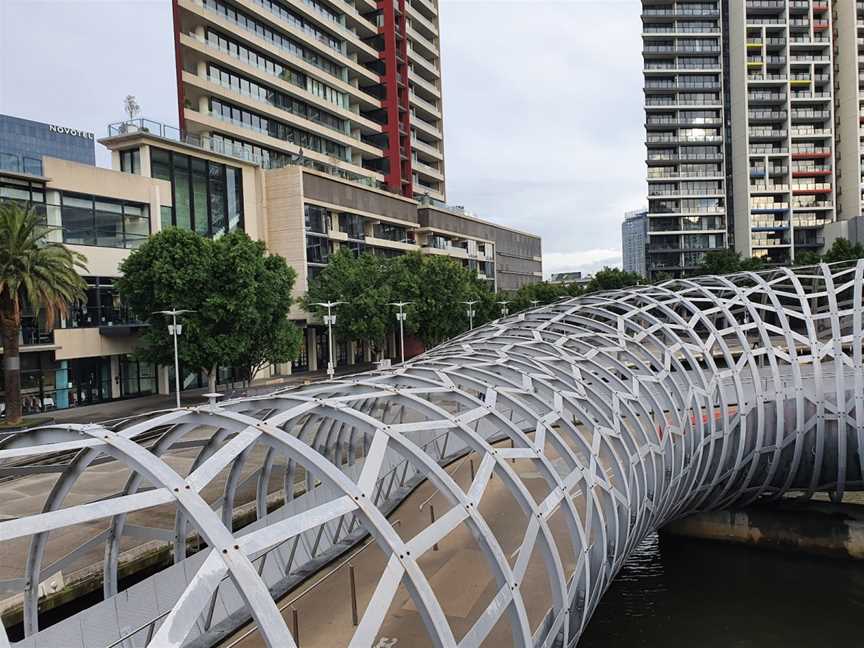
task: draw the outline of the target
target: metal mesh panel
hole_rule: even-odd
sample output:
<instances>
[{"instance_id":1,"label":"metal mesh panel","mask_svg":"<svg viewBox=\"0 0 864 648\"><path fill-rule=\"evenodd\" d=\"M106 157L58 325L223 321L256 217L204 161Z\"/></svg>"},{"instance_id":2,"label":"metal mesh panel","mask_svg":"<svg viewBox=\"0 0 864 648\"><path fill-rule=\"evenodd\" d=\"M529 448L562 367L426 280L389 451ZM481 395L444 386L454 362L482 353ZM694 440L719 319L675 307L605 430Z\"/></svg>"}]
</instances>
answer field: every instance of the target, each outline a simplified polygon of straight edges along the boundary
<instances>
[{"instance_id":1,"label":"metal mesh panel","mask_svg":"<svg viewBox=\"0 0 864 648\"><path fill-rule=\"evenodd\" d=\"M208 611L225 578L233 584L235 602L225 594L213 614L220 618L244 605L270 645L296 645L269 592L278 573L258 568L262 557L293 571L353 532L366 531L389 559L351 645L370 645L399 586L407 587L433 646L479 646L501 619L508 618L514 646L575 645L607 585L635 546L650 532L680 516L800 490L805 497L824 490L839 498L845 490L861 488L864 451L864 365L862 361L862 263L688 280L587 296L512 316L471 332L390 372L375 372L260 397L170 412L111 429L96 425L49 427L6 438L0 447L0 464L70 452L75 455L39 514L0 523L0 541L31 537L26 580L36 584L45 567L42 557L46 536L53 530L98 519L111 521L104 573L106 595L116 595L117 546L127 515L148 507L174 505L178 519L201 536L209 549L195 556L200 567L188 570L180 597L159 590L159 608L169 613L154 626L151 646L180 646L208 627ZM459 643L418 559L457 527L469 528L498 588L490 605ZM220 473L239 471L262 448L273 454L256 470L259 522L234 533L203 494ZM452 508L416 536L403 540L386 515L411 487L413 475L430 480ZM62 507L66 492L95 461L108 458L129 466L151 489L130 482L123 493L85 505ZM479 509L493 475L503 483L524 514L525 531L511 563ZM551 599L549 612L531 626L520 586L532 555L540 556ZM444 465L467 452L473 453L477 473L467 489L458 486ZM175 471L163 457L185 441L200 452L188 474ZM271 479L283 473L285 508L266 515ZM29 636L38 632L37 593L25 588L25 627ZM539 498L512 465L526 461L545 486ZM228 477L222 502L233 502L241 480ZM549 525L553 516L562 516L568 533L556 537ZM214 431L196 446L190 441L201 428ZM576 569L564 570L563 552L576 557ZM185 533L175 546L177 560L184 559ZM311 497L297 498L300 483Z\"/></svg>"}]
</instances>

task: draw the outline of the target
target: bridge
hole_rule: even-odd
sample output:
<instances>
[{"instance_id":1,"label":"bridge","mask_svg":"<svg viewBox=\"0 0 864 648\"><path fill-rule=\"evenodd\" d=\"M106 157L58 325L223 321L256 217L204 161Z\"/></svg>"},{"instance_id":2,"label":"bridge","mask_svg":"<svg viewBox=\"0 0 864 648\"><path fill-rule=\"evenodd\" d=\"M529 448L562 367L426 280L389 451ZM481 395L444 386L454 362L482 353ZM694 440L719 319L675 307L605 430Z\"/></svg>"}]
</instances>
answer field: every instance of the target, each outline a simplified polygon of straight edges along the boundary
<instances>
[{"instance_id":1,"label":"bridge","mask_svg":"<svg viewBox=\"0 0 864 648\"><path fill-rule=\"evenodd\" d=\"M364 565L355 619L343 617L325 596L318 605L320 620L300 632L300 645L391 646L391 629L414 633L406 646L575 646L601 597L633 548L652 531L688 514L797 493L804 497L827 491L835 500L864 483L864 371L862 336L864 262L684 280L591 295L516 314L465 334L393 371L373 372L262 396L164 412L111 426L66 424L7 435L0 442L0 478L41 482L39 510L19 512L7 497L0 508L0 551L4 576L0 588L21 603L20 637L0 632L0 647L270 645L297 646L295 620L282 603L347 558ZM94 561L105 599L49 626L42 611L51 576ZM135 558L166 549L173 563L130 585L123 580ZM441 553L459 547L450 564L442 566ZM114 468L100 490L96 474Z\"/></svg>"}]
</instances>

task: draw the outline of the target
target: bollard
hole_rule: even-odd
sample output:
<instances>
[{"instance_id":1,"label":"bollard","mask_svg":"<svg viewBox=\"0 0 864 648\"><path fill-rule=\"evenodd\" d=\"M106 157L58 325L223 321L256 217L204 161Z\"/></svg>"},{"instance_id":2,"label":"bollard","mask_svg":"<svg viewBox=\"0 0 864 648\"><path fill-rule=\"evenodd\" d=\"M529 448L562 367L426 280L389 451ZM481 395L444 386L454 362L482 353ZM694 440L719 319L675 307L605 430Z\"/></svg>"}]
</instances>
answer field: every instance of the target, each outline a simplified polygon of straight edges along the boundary
<instances>
[{"instance_id":1,"label":"bollard","mask_svg":"<svg viewBox=\"0 0 864 648\"><path fill-rule=\"evenodd\" d=\"M356 590L355 569L353 565L349 564L349 572L350 592L351 600L352 622L355 627L358 626L358 618L357 601Z\"/></svg>"},{"instance_id":2,"label":"bollard","mask_svg":"<svg viewBox=\"0 0 864 648\"><path fill-rule=\"evenodd\" d=\"M292 632L294 639L297 648L301 647L300 646L299 623L299 617L297 608L292 608Z\"/></svg>"},{"instance_id":3,"label":"bollard","mask_svg":"<svg viewBox=\"0 0 864 648\"><path fill-rule=\"evenodd\" d=\"M430 515L431 523L434 524L435 520L434 506L430 504L429 510L430 508ZM433 546L433 551L438 551L438 545L436 542Z\"/></svg>"}]
</instances>

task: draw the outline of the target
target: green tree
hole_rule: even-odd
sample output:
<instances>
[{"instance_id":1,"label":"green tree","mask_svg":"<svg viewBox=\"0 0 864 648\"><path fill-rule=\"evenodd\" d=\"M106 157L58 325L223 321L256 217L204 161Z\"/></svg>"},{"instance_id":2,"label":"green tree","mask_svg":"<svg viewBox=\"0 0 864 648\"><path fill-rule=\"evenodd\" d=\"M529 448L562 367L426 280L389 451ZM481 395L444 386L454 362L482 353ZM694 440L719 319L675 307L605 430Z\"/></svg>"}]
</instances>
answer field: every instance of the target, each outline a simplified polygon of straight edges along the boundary
<instances>
[{"instance_id":1,"label":"green tree","mask_svg":"<svg viewBox=\"0 0 864 648\"><path fill-rule=\"evenodd\" d=\"M741 260L740 267L739 266L740 271L758 271L764 269L765 263L763 259L756 257L749 257Z\"/></svg>"},{"instance_id":2,"label":"green tree","mask_svg":"<svg viewBox=\"0 0 864 648\"><path fill-rule=\"evenodd\" d=\"M695 276L706 275L722 275L745 271L757 271L764 268L765 263L762 259L754 257L750 258L742 258L740 253L730 248L723 248L706 252L700 265L698 270L694 273Z\"/></svg>"},{"instance_id":3,"label":"green tree","mask_svg":"<svg viewBox=\"0 0 864 648\"><path fill-rule=\"evenodd\" d=\"M304 308L319 315L326 314L326 310L313 305L317 303L344 301L336 310L335 334L342 339L368 341L372 347L375 357L379 357L395 320L390 311L389 302L394 301L392 287L393 280L387 259L367 253L356 256L345 250L341 250L330 258L329 263L311 283L307 295L303 298Z\"/></svg>"},{"instance_id":4,"label":"green tree","mask_svg":"<svg viewBox=\"0 0 864 648\"><path fill-rule=\"evenodd\" d=\"M614 290L636 285L642 282L643 278L640 274L632 272L627 272L617 268L605 267L595 274L585 288L585 293L600 291Z\"/></svg>"},{"instance_id":5,"label":"green tree","mask_svg":"<svg viewBox=\"0 0 864 648\"><path fill-rule=\"evenodd\" d=\"M742 260L740 253L730 248L723 248L706 252L696 274L703 275L722 275L729 274L740 271Z\"/></svg>"},{"instance_id":6,"label":"green tree","mask_svg":"<svg viewBox=\"0 0 864 648\"><path fill-rule=\"evenodd\" d=\"M299 346L299 333L293 333L286 327L293 326L287 319L296 273L280 257L268 256L263 243L253 241L243 232L237 231L214 241L187 230L170 228L152 237L121 264L122 277L117 283L121 296L138 315L146 319L150 324L143 334L137 355L148 362L173 365L173 341L167 330L168 319L156 312L175 308L195 311L182 317L184 331L178 343L181 364L207 373L211 390L215 390L218 366L244 368L249 377L266 362L285 362L295 357Z\"/></svg>"},{"instance_id":7,"label":"green tree","mask_svg":"<svg viewBox=\"0 0 864 648\"><path fill-rule=\"evenodd\" d=\"M534 307L532 302L536 302L538 306L552 303L563 297L571 296L571 286L579 286L576 284L555 284L547 282L537 282L539 283L527 284L510 295L511 303L511 312L516 312Z\"/></svg>"},{"instance_id":8,"label":"green tree","mask_svg":"<svg viewBox=\"0 0 864 648\"><path fill-rule=\"evenodd\" d=\"M476 326L494 317L493 302L489 291L475 275L461 264L446 256L412 253L390 260L392 294L401 301L412 301L405 328L419 338L429 348L461 333L468 328L467 306L459 302L475 300L479 302L473 309L478 313L473 322Z\"/></svg>"},{"instance_id":9,"label":"green tree","mask_svg":"<svg viewBox=\"0 0 864 648\"><path fill-rule=\"evenodd\" d=\"M66 314L71 304L85 298L86 284L77 271L86 272L86 258L60 244L49 241L50 228L46 225L43 217L33 210L12 202L2 202L0 206L0 337L3 345L6 416L8 424L18 424L22 418L19 344L22 310L27 303L37 314L44 311L47 328L52 328L57 314Z\"/></svg>"},{"instance_id":10,"label":"green tree","mask_svg":"<svg viewBox=\"0 0 864 648\"><path fill-rule=\"evenodd\" d=\"M225 356L231 365L241 369L246 380L251 381L258 372L266 366L290 362L297 357L303 340L302 331L286 317L293 302L292 293L297 273L279 255L267 255L264 243L253 241L244 233L237 231L214 241L213 277L225 284L225 289L214 295L208 306L215 313L224 309L231 312L233 328L223 332L223 342L228 345Z\"/></svg>"},{"instance_id":11,"label":"green tree","mask_svg":"<svg viewBox=\"0 0 864 648\"><path fill-rule=\"evenodd\" d=\"M795 258L795 266L809 266L819 264L821 261L821 257L818 253L810 251L805 251L801 252L797 252Z\"/></svg>"},{"instance_id":12,"label":"green tree","mask_svg":"<svg viewBox=\"0 0 864 648\"><path fill-rule=\"evenodd\" d=\"M859 243L854 244L844 238L840 238L835 240L830 249L823 255L822 260L827 263L856 260L864 257L864 247Z\"/></svg>"}]
</instances>

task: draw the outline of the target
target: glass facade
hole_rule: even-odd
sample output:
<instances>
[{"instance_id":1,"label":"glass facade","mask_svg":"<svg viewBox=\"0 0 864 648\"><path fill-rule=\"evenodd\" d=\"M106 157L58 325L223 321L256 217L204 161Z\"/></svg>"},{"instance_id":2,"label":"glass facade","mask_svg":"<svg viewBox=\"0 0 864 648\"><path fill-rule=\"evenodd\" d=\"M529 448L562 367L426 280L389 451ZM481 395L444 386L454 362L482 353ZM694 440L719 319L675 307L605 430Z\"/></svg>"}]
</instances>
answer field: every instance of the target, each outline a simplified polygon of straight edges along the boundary
<instances>
[{"instance_id":1,"label":"glass facade","mask_svg":"<svg viewBox=\"0 0 864 648\"><path fill-rule=\"evenodd\" d=\"M47 195L46 208L49 225L58 227L62 229L63 242L70 244L117 248L133 249L138 247L146 241L150 234L150 223L149 206L139 203L104 198L87 194L78 194L66 192L49 191Z\"/></svg>"},{"instance_id":2,"label":"glass facade","mask_svg":"<svg viewBox=\"0 0 864 648\"><path fill-rule=\"evenodd\" d=\"M170 181L172 188L173 208L162 208L162 228L173 226L195 231L202 235L216 237L244 226L242 175L242 169L158 148L151 148L151 174L154 178Z\"/></svg>"},{"instance_id":3,"label":"glass facade","mask_svg":"<svg viewBox=\"0 0 864 648\"><path fill-rule=\"evenodd\" d=\"M93 134L66 127L61 127L0 114L0 170L37 175L43 175L42 156L58 158L95 166L95 142Z\"/></svg>"},{"instance_id":4,"label":"glass facade","mask_svg":"<svg viewBox=\"0 0 864 648\"><path fill-rule=\"evenodd\" d=\"M11 200L30 206L45 215L48 226L53 228L48 240L70 244L127 249L138 248L149 236L151 231L149 206L142 203L119 200L86 194L46 190L43 182L4 177L0 181L0 200Z\"/></svg>"},{"instance_id":5,"label":"glass facade","mask_svg":"<svg viewBox=\"0 0 864 648\"><path fill-rule=\"evenodd\" d=\"M115 279L107 277L95 277L89 276L84 278L87 284L86 301L73 305L68 317L59 323L61 328L83 328L134 324L140 322L122 301L114 284Z\"/></svg>"}]
</instances>

